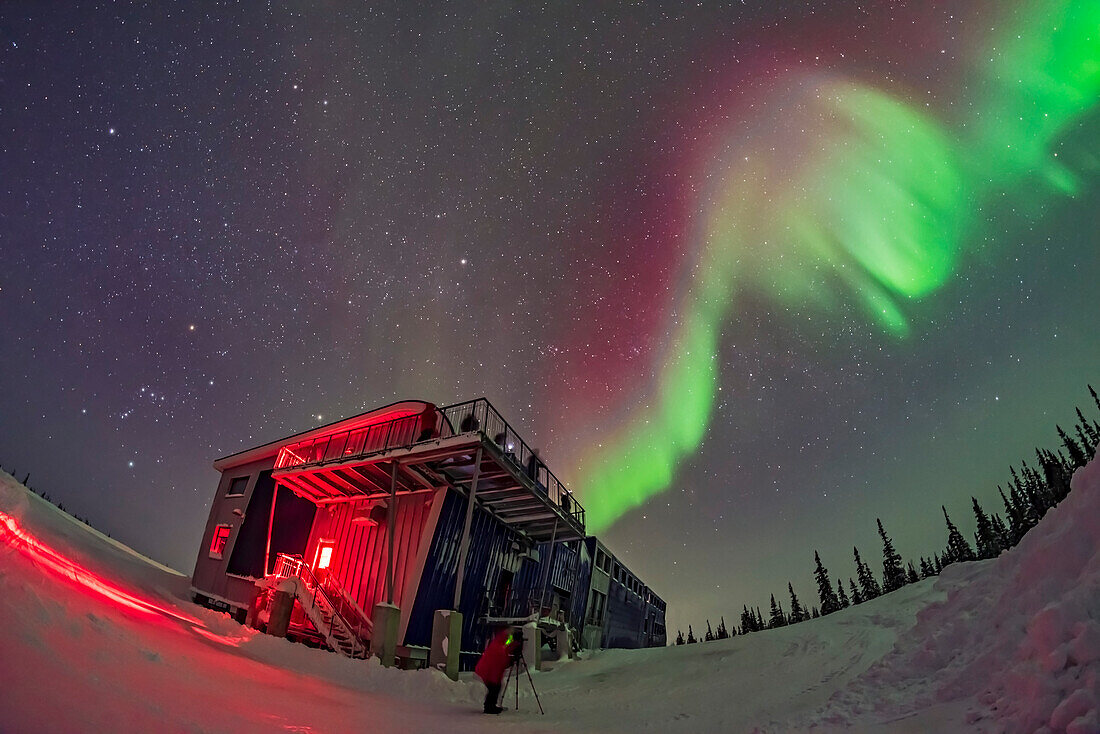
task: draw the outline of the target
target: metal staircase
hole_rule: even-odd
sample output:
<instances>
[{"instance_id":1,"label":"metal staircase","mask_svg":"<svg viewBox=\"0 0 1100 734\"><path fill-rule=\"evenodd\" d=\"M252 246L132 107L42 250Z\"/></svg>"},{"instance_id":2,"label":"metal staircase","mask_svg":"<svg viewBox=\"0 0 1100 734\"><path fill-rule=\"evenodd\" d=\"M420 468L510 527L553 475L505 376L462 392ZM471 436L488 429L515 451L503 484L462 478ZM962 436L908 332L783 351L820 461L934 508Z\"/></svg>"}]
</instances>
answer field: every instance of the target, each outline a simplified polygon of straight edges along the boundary
<instances>
[{"instance_id":1,"label":"metal staircase","mask_svg":"<svg viewBox=\"0 0 1100 734\"><path fill-rule=\"evenodd\" d=\"M372 622L342 587L329 577L322 582L315 577L307 564L300 558L279 554L276 561L274 577L276 582L291 578L295 583L295 594L306 616L332 649L350 658L366 658L369 653L369 643L372 631Z\"/></svg>"}]
</instances>

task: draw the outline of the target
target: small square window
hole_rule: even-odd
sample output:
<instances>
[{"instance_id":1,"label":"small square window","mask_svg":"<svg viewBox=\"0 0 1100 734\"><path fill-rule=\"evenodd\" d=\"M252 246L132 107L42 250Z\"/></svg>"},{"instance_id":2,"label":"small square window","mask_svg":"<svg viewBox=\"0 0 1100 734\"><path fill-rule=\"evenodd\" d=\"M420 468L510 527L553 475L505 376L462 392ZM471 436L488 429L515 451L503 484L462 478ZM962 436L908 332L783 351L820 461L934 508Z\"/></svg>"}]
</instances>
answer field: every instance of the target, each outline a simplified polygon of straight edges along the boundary
<instances>
[{"instance_id":1,"label":"small square window","mask_svg":"<svg viewBox=\"0 0 1100 734\"><path fill-rule=\"evenodd\" d=\"M226 493L226 497L231 497L244 496L250 476L244 476L242 477L237 477L232 480Z\"/></svg>"},{"instance_id":2,"label":"small square window","mask_svg":"<svg viewBox=\"0 0 1100 734\"><path fill-rule=\"evenodd\" d=\"M221 559L230 534L232 527L231 525L218 525L215 529L209 553L210 557L216 559Z\"/></svg>"}]
</instances>

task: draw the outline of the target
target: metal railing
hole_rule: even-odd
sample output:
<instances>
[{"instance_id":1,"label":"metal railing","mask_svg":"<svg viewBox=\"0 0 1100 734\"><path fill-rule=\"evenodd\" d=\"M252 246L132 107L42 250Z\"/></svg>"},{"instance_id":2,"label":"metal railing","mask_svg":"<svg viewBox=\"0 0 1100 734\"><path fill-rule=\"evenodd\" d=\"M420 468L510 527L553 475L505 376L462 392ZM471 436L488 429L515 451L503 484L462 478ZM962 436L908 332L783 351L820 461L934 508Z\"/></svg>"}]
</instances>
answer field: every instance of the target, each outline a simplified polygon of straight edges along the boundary
<instances>
[{"instance_id":1,"label":"metal railing","mask_svg":"<svg viewBox=\"0 0 1100 734\"><path fill-rule=\"evenodd\" d=\"M307 607L307 615L332 647L340 649L352 657L364 657L367 649L364 641L370 639L371 623L340 587L318 581L302 558L279 553L277 557L274 572L275 579L298 578L302 583L309 598L301 600L308 603L323 619L317 620ZM342 642L334 633L335 628L340 630L347 642ZM325 630L324 618L329 621Z\"/></svg>"},{"instance_id":2,"label":"metal railing","mask_svg":"<svg viewBox=\"0 0 1100 734\"><path fill-rule=\"evenodd\" d=\"M494 445L504 460L510 462L518 473L528 479L535 489L583 529L585 525L585 511L565 485L551 472L538 454L516 432L486 398L480 398L437 409L432 413L405 416L364 427L323 436L282 447L276 461L275 469L321 466L327 463L364 458L374 454L458 435L479 434Z\"/></svg>"},{"instance_id":3,"label":"metal railing","mask_svg":"<svg viewBox=\"0 0 1100 734\"><path fill-rule=\"evenodd\" d=\"M457 434L480 433L497 448L505 460L511 462L516 470L531 481L535 489L546 497L550 502L559 506L563 513L571 517L581 528L585 528L585 511L565 485L551 472L536 451L531 448L491 404L484 397L442 408L447 423Z\"/></svg>"}]
</instances>

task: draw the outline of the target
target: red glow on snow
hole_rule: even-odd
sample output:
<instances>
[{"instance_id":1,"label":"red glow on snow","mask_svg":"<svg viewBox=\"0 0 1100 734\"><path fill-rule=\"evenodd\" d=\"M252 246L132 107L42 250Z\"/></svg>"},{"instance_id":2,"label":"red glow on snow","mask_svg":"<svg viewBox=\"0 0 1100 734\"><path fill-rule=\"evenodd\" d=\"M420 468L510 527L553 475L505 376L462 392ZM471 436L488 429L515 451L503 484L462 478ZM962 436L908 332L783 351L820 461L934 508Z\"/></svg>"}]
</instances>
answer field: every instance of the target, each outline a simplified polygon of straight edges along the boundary
<instances>
[{"instance_id":1,"label":"red glow on snow","mask_svg":"<svg viewBox=\"0 0 1100 734\"><path fill-rule=\"evenodd\" d=\"M26 556L32 563L45 568L123 609L151 615L165 615L193 625L202 625L199 621L177 611L137 596L124 590L44 544L21 527L15 518L0 511L0 539Z\"/></svg>"}]
</instances>

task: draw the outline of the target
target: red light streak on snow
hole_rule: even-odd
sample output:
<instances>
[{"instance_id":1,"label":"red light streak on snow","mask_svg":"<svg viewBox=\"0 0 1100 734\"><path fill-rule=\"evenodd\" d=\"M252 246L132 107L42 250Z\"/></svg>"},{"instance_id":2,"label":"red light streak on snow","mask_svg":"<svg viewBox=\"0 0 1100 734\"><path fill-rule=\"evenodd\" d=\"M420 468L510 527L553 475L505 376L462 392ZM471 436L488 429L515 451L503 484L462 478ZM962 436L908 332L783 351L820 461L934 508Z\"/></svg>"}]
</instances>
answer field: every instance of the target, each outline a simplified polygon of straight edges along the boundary
<instances>
[{"instance_id":1,"label":"red light streak on snow","mask_svg":"<svg viewBox=\"0 0 1100 734\"><path fill-rule=\"evenodd\" d=\"M20 552L34 563L51 571L124 609L150 615L162 615L174 618L196 627L203 624L197 620L170 608L136 596L120 588L41 542L21 527L15 518L0 512L0 539Z\"/></svg>"}]
</instances>

